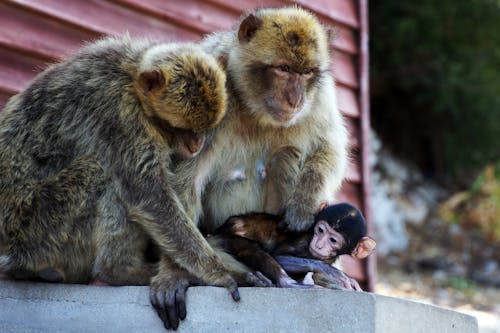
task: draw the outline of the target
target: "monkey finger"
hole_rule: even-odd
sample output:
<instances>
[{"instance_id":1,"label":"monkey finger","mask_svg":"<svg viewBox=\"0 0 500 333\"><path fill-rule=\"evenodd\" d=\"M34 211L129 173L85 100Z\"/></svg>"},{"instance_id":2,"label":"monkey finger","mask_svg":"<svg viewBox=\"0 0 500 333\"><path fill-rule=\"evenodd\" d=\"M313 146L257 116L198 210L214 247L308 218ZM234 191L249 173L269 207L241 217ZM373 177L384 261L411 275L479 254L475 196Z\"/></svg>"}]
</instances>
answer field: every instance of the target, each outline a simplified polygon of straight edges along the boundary
<instances>
[{"instance_id":1,"label":"monkey finger","mask_svg":"<svg viewBox=\"0 0 500 333\"><path fill-rule=\"evenodd\" d=\"M165 298L164 305L166 312L167 319L169 323L169 324L173 330L177 330L177 329L179 325L179 317L177 309L176 298L176 291L177 290L173 289L165 293Z\"/></svg>"},{"instance_id":2,"label":"monkey finger","mask_svg":"<svg viewBox=\"0 0 500 333\"><path fill-rule=\"evenodd\" d=\"M351 278L350 279L350 283L353 289L357 291L363 291L363 290L360 286L359 284L355 279Z\"/></svg>"},{"instance_id":3,"label":"monkey finger","mask_svg":"<svg viewBox=\"0 0 500 333\"><path fill-rule=\"evenodd\" d=\"M343 278L342 277L341 282L345 289L350 290L354 290L354 289L349 278L345 279Z\"/></svg>"},{"instance_id":4,"label":"monkey finger","mask_svg":"<svg viewBox=\"0 0 500 333\"><path fill-rule=\"evenodd\" d=\"M273 286L273 285L272 281L265 276L259 271L255 272L255 275L258 279L260 283L259 287L269 287Z\"/></svg>"},{"instance_id":5,"label":"monkey finger","mask_svg":"<svg viewBox=\"0 0 500 333\"><path fill-rule=\"evenodd\" d=\"M323 273L314 273L312 277L315 285L330 289L337 290L347 290L345 282L344 280L338 277L333 277L326 275Z\"/></svg>"},{"instance_id":6,"label":"monkey finger","mask_svg":"<svg viewBox=\"0 0 500 333\"><path fill-rule=\"evenodd\" d=\"M186 312L187 314L186 307L186 301L185 303L186 296L187 286L182 286L181 288L177 290L175 298L175 302L177 306L177 310L178 316L183 321L186 317Z\"/></svg>"},{"instance_id":7,"label":"monkey finger","mask_svg":"<svg viewBox=\"0 0 500 333\"><path fill-rule=\"evenodd\" d=\"M241 298L240 297L239 291L237 285L237 284L231 277L231 279L225 286L230 292L232 297L234 301L238 302Z\"/></svg>"},{"instance_id":8,"label":"monkey finger","mask_svg":"<svg viewBox=\"0 0 500 333\"><path fill-rule=\"evenodd\" d=\"M234 301L239 302L241 298L239 292L238 288L236 287L232 288L229 288L231 293L231 295Z\"/></svg>"},{"instance_id":9,"label":"monkey finger","mask_svg":"<svg viewBox=\"0 0 500 333\"><path fill-rule=\"evenodd\" d=\"M272 282L263 275L262 273L258 272L253 273L248 271L245 275L244 280L244 284L242 284L246 286L261 287L266 287L270 286L269 283L272 285Z\"/></svg>"},{"instance_id":10,"label":"monkey finger","mask_svg":"<svg viewBox=\"0 0 500 333\"><path fill-rule=\"evenodd\" d=\"M151 289L150 292L150 301L153 306L158 314L163 323L165 328L168 330L172 328L166 314L164 300L164 292L158 292L155 290Z\"/></svg>"},{"instance_id":11,"label":"monkey finger","mask_svg":"<svg viewBox=\"0 0 500 333\"><path fill-rule=\"evenodd\" d=\"M238 285L235 279L229 274L224 274L211 283L208 285L212 285L224 287L229 290L234 301L239 301L240 299L240 295L238 289Z\"/></svg>"}]
</instances>

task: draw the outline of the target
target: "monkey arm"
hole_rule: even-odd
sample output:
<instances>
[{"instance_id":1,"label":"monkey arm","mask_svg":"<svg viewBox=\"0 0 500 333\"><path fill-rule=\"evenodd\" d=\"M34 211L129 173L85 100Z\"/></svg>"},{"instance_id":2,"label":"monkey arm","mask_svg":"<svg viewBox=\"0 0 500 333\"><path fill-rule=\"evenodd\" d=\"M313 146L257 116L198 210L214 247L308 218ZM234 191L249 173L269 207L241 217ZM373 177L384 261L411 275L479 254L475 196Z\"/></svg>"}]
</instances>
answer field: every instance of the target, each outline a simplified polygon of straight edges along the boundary
<instances>
[{"instance_id":1,"label":"monkey arm","mask_svg":"<svg viewBox=\"0 0 500 333\"><path fill-rule=\"evenodd\" d=\"M156 242L164 254L170 256L176 264L185 269L195 276L210 284L218 283L226 271L221 261L193 222L186 214L174 190L169 185L168 175L163 175L162 177L145 179L135 183L128 191L132 198L131 202L135 204L136 220Z\"/></svg>"},{"instance_id":2,"label":"monkey arm","mask_svg":"<svg viewBox=\"0 0 500 333\"><path fill-rule=\"evenodd\" d=\"M309 272L313 272L313 279L316 284L333 289L350 289L361 290L357 282L338 269L320 260L287 256L275 256L275 258L287 273L295 273L304 274Z\"/></svg>"},{"instance_id":3,"label":"monkey arm","mask_svg":"<svg viewBox=\"0 0 500 333\"><path fill-rule=\"evenodd\" d=\"M279 149L271 155L272 157L267 169L267 175L265 181L265 211L276 214L280 212L283 208L282 204L290 198L284 196L293 192L300 170L301 157L302 153L297 147L291 146L287 146Z\"/></svg>"},{"instance_id":4,"label":"monkey arm","mask_svg":"<svg viewBox=\"0 0 500 333\"><path fill-rule=\"evenodd\" d=\"M246 238L225 233L212 236L212 241L221 249L229 254L233 255L236 259L256 272L254 278L260 279L260 284L253 284L257 286L270 286L270 282L266 279L268 278L275 284L280 287L297 288L308 288L311 287L299 284L286 273L280 265L269 253L265 251L259 243Z\"/></svg>"},{"instance_id":5,"label":"monkey arm","mask_svg":"<svg viewBox=\"0 0 500 333\"><path fill-rule=\"evenodd\" d=\"M343 158L342 153L339 149L335 149L334 145L325 141L320 144L318 149L307 158L299 175L293 191L286 205L286 211L282 226L286 225L289 230L294 231L304 231L311 227L314 222L314 215L316 214L321 202L332 197L332 193L335 189L333 182L342 176L338 175L337 169L341 169L343 174L343 165L338 165Z\"/></svg>"},{"instance_id":6,"label":"monkey arm","mask_svg":"<svg viewBox=\"0 0 500 333\"><path fill-rule=\"evenodd\" d=\"M201 279L207 284L227 287L231 292L234 299L239 298L236 283L224 266L220 259L185 211L173 187L175 175L168 168L168 162L165 157L168 153L157 148L148 137L144 135L141 146L132 149L134 141L138 141L142 138L124 138L111 154L119 156L110 156L109 160L122 160L121 164L114 164L110 170L114 177L114 181L120 184L123 199L129 208L130 219L141 225L149 236L157 243L163 254L169 256L177 264L196 277Z\"/></svg>"}]
</instances>

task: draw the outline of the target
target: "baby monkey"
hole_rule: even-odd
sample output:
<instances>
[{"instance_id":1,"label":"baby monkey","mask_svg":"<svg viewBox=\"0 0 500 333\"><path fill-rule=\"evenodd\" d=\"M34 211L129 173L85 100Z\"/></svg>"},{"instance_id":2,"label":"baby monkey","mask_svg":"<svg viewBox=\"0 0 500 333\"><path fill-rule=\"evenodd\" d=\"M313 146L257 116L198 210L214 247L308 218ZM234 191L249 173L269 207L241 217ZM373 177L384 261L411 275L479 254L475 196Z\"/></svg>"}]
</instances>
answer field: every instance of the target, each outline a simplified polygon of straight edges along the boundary
<instances>
[{"instance_id":1,"label":"baby monkey","mask_svg":"<svg viewBox=\"0 0 500 333\"><path fill-rule=\"evenodd\" d=\"M315 218L315 224L311 229L305 232L290 232L279 228L282 216L263 213L253 213L231 217L220 227L215 232L218 246L255 271L260 271L274 283L281 287L308 287L291 278L287 273L301 273L314 272L313 277L315 284L331 287L328 283L328 275L344 274L330 266L340 255L347 254L359 259L366 258L375 248L376 242L366 235L366 222L361 212L355 206L345 203L328 206L324 204ZM355 285L354 289L360 289L356 282L350 282Z\"/></svg>"}]
</instances>

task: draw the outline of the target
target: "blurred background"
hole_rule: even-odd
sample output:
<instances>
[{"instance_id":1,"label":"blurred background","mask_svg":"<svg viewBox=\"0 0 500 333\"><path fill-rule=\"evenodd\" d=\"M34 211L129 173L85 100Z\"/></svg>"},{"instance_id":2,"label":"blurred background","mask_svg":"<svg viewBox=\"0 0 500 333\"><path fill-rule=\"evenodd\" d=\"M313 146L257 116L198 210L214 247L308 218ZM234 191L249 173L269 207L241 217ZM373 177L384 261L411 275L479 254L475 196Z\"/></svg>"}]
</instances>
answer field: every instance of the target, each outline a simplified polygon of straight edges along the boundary
<instances>
[{"instance_id":1,"label":"blurred background","mask_svg":"<svg viewBox=\"0 0 500 333\"><path fill-rule=\"evenodd\" d=\"M369 6L370 24L370 77L372 140L372 215L378 243L378 275L376 291L385 294L418 299L478 315L482 332L500 332L500 52L500 1L496 0L418 0L401 1L371 1Z\"/></svg>"}]
</instances>

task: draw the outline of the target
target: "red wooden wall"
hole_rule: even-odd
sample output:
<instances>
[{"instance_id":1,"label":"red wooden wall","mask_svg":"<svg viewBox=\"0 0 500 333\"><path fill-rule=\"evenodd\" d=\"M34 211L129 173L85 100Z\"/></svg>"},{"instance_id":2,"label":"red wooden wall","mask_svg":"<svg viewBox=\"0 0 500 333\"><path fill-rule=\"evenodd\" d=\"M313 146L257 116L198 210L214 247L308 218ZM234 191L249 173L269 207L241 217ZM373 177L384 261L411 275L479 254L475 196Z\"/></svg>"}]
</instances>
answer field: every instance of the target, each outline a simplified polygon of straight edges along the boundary
<instances>
[{"instance_id":1,"label":"red wooden wall","mask_svg":"<svg viewBox=\"0 0 500 333\"><path fill-rule=\"evenodd\" d=\"M120 34L128 31L133 36L150 36L162 40L199 40L204 34L214 31L230 29L243 12L257 7L290 5L292 1L278 0L185 0L179 1L163 0L1 0L0 8L0 109L8 98L23 89L46 64L72 53L85 42L107 34ZM337 83L339 106L346 118L350 133L352 158L346 181L339 196L339 201L348 201L360 207L369 208L367 197L369 171L366 163L368 125L366 49L362 46L366 44L366 0L297 0L296 3L315 12L326 25L335 26L338 34L332 45L332 69ZM347 261L348 273L373 286L373 264Z\"/></svg>"}]
</instances>

